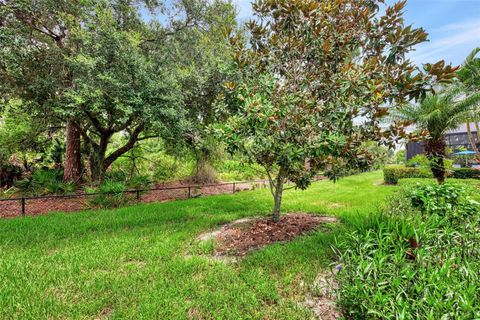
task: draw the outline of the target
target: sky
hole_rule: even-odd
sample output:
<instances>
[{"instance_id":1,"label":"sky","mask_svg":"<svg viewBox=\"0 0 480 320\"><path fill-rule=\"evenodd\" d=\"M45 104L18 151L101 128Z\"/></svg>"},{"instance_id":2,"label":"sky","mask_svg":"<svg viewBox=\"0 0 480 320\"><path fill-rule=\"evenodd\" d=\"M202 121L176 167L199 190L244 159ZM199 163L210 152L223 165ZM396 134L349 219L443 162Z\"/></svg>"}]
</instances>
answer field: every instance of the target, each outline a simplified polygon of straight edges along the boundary
<instances>
[{"instance_id":1,"label":"sky","mask_svg":"<svg viewBox=\"0 0 480 320\"><path fill-rule=\"evenodd\" d=\"M413 24L414 27L423 27L429 35L429 42L423 43L416 47L416 51L411 53L410 58L419 65L426 63L436 62L443 59L448 63L455 65L460 65L468 54L476 47L480 46L480 0L409 0L406 5L404 18L407 24ZM232 0L236 3L239 13L239 21L246 21L252 17L251 0ZM387 0L387 3L393 3L393 1Z\"/></svg>"}]
</instances>

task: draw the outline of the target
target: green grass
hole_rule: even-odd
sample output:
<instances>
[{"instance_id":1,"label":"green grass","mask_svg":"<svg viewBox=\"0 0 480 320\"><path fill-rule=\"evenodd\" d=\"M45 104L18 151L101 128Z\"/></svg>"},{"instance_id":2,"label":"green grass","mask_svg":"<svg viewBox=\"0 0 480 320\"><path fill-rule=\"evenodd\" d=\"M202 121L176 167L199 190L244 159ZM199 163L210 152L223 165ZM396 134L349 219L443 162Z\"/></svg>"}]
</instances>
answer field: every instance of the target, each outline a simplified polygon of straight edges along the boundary
<instances>
[{"instance_id":1,"label":"green grass","mask_svg":"<svg viewBox=\"0 0 480 320\"><path fill-rule=\"evenodd\" d=\"M158 204L144 204L113 210L93 211L71 214L50 214L45 216L0 220L0 319L81 318L206 319L309 319L314 315L299 303L304 301L304 295L317 274L332 263L331 247L335 236L344 231L344 226L334 226L331 232L318 231L287 244L277 244L255 252L237 264L227 264L191 254L195 236L219 225L242 217L268 214L272 204L268 189ZM329 181L319 181L306 191L290 190L285 192L283 212L311 212L342 216L345 225L359 223L399 187L381 185L383 177L379 171L345 178L335 184Z\"/></svg>"}]
</instances>

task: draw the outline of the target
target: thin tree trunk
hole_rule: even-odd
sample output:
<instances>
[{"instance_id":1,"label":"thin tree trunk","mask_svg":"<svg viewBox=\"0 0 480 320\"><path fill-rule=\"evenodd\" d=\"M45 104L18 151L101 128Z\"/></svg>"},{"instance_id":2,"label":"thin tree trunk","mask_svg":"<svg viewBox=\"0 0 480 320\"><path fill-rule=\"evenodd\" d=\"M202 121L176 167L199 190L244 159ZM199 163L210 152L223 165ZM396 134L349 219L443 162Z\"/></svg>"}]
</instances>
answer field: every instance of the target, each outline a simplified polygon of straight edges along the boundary
<instances>
[{"instance_id":1,"label":"thin tree trunk","mask_svg":"<svg viewBox=\"0 0 480 320\"><path fill-rule=\"evenodd\" d=\"M476 158L479 160L480 160L480 153L475 142L475 138L472 133L470 125L471 126L470 120L468 117L466 121L467 130L467 134L472 148L475 153ZM478 125L475 121L475 126L477 129L477 135L479 134L478 131Z\"/></svg>"},{"instance_id":2,"label":"thin tree trunk","mask_svg":"<svg viewBox=\"0 0 480 320\"><path fill-rule=\"evenodd\" d=\"M81 165L80 142L80 132L72 121L67 123L66 132L66 149L64 169L64 181L69 181L78 182L81 172Z\"/></svg>"},{"instance_id":3,"label":"thin tree trunk","mask_svg":"<svg viewBox=\"0 0 480 320\"><path fill-rule=\"evenodd\" d=\"M427 156L430 161L430 167L433 175L437 180L439 184L445 183L446 171L444 160L446 156L446 145L445 141L443 137L439 139L431 139L426 141L425 146L425 151Z\"/></svg>"},{"instance_id":4,"label":"thin tree trunk","mask_svg":"<svg viewBox=\"0 0 480 320\"><path fill-rule=\"evenodd\" d=\"M281 168L277 177L276 180L274 191L274 207L272 213L272 218L274 222L278 222L280 219L281 208L281 204L283 193L284 176L283 169Z\"/></svg>"}]
</instances>

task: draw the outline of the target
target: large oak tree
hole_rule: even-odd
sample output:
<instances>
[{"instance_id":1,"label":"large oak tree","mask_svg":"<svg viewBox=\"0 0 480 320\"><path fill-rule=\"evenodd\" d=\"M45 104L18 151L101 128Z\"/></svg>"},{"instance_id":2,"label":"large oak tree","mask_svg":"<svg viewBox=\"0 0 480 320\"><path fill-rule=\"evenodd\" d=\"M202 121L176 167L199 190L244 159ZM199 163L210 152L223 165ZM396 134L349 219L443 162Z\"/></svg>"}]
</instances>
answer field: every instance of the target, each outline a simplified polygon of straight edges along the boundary
<instances>
[{"instance_id":1,"label":"large oak tree","mask_svg":"<svg viewBox=\"0 0 480 320\"><path fill-rule=\"evenodd\" d=\"M41 116L66 126L67 150L65 168L65 180L77 179L81 169L80 144L82 139L88 152L91 172L94 180L101 181L107 168L120 156L131 149L139 140L160 136L168 142L178 140L182 126L186 125L184 108L185 102L196 100L180 90L187 87L184 83L185 66L178 63L177 45L180 36L188 40L195 39L203 32L197 31L208 27L212 7L222 11L222 2L184 0L172 1L96 0L80 1L50 0L34 1L30 0L10 1L0 1L0 36L2 43L0 50L0 73L6 80L1 86L2 92L21 99L34 116ZM112 147L111 139L114 134L122 136L125 144L117 148ZM192 63L192 74L201 74L196 64ZM149 9L153 18L148 22L145 16ZM183 50L179 53L186 55L187 51ZM192 104L191 111L197 108Z\"/></svg>"}]
</instances>

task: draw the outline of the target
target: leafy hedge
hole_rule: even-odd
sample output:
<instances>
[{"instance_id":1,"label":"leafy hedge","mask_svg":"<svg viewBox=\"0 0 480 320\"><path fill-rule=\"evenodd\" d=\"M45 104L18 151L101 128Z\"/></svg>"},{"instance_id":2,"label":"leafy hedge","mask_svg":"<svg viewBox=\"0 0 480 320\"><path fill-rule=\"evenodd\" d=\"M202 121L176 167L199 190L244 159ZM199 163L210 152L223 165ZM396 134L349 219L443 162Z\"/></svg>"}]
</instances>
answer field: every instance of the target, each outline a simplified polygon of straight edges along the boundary
<instances>
[{"instance_id":1,"label":"leafy hedge","mask_svg":"<svg viewBox=\"0 0 480 320\"><path fill-rule=\"evenodd\" d=\"M431 178L432 175L429 169L423 168L408 167L401 165L388 165L390 166L385 166L383 170L385 183L392 184L397 184L398 180L404 178Z\"/></svg>"},{"instance_id":2,"label":"leafy hedge","mask_svg":"<svg viewBox=\"0 0 480 320\"><path fill-rule=\"evenodd\" d=\"M479 169L465 168L458 168L453 171L453 178L462 179L480 179L480 171Z\"/></svg>"}]
</instances>

